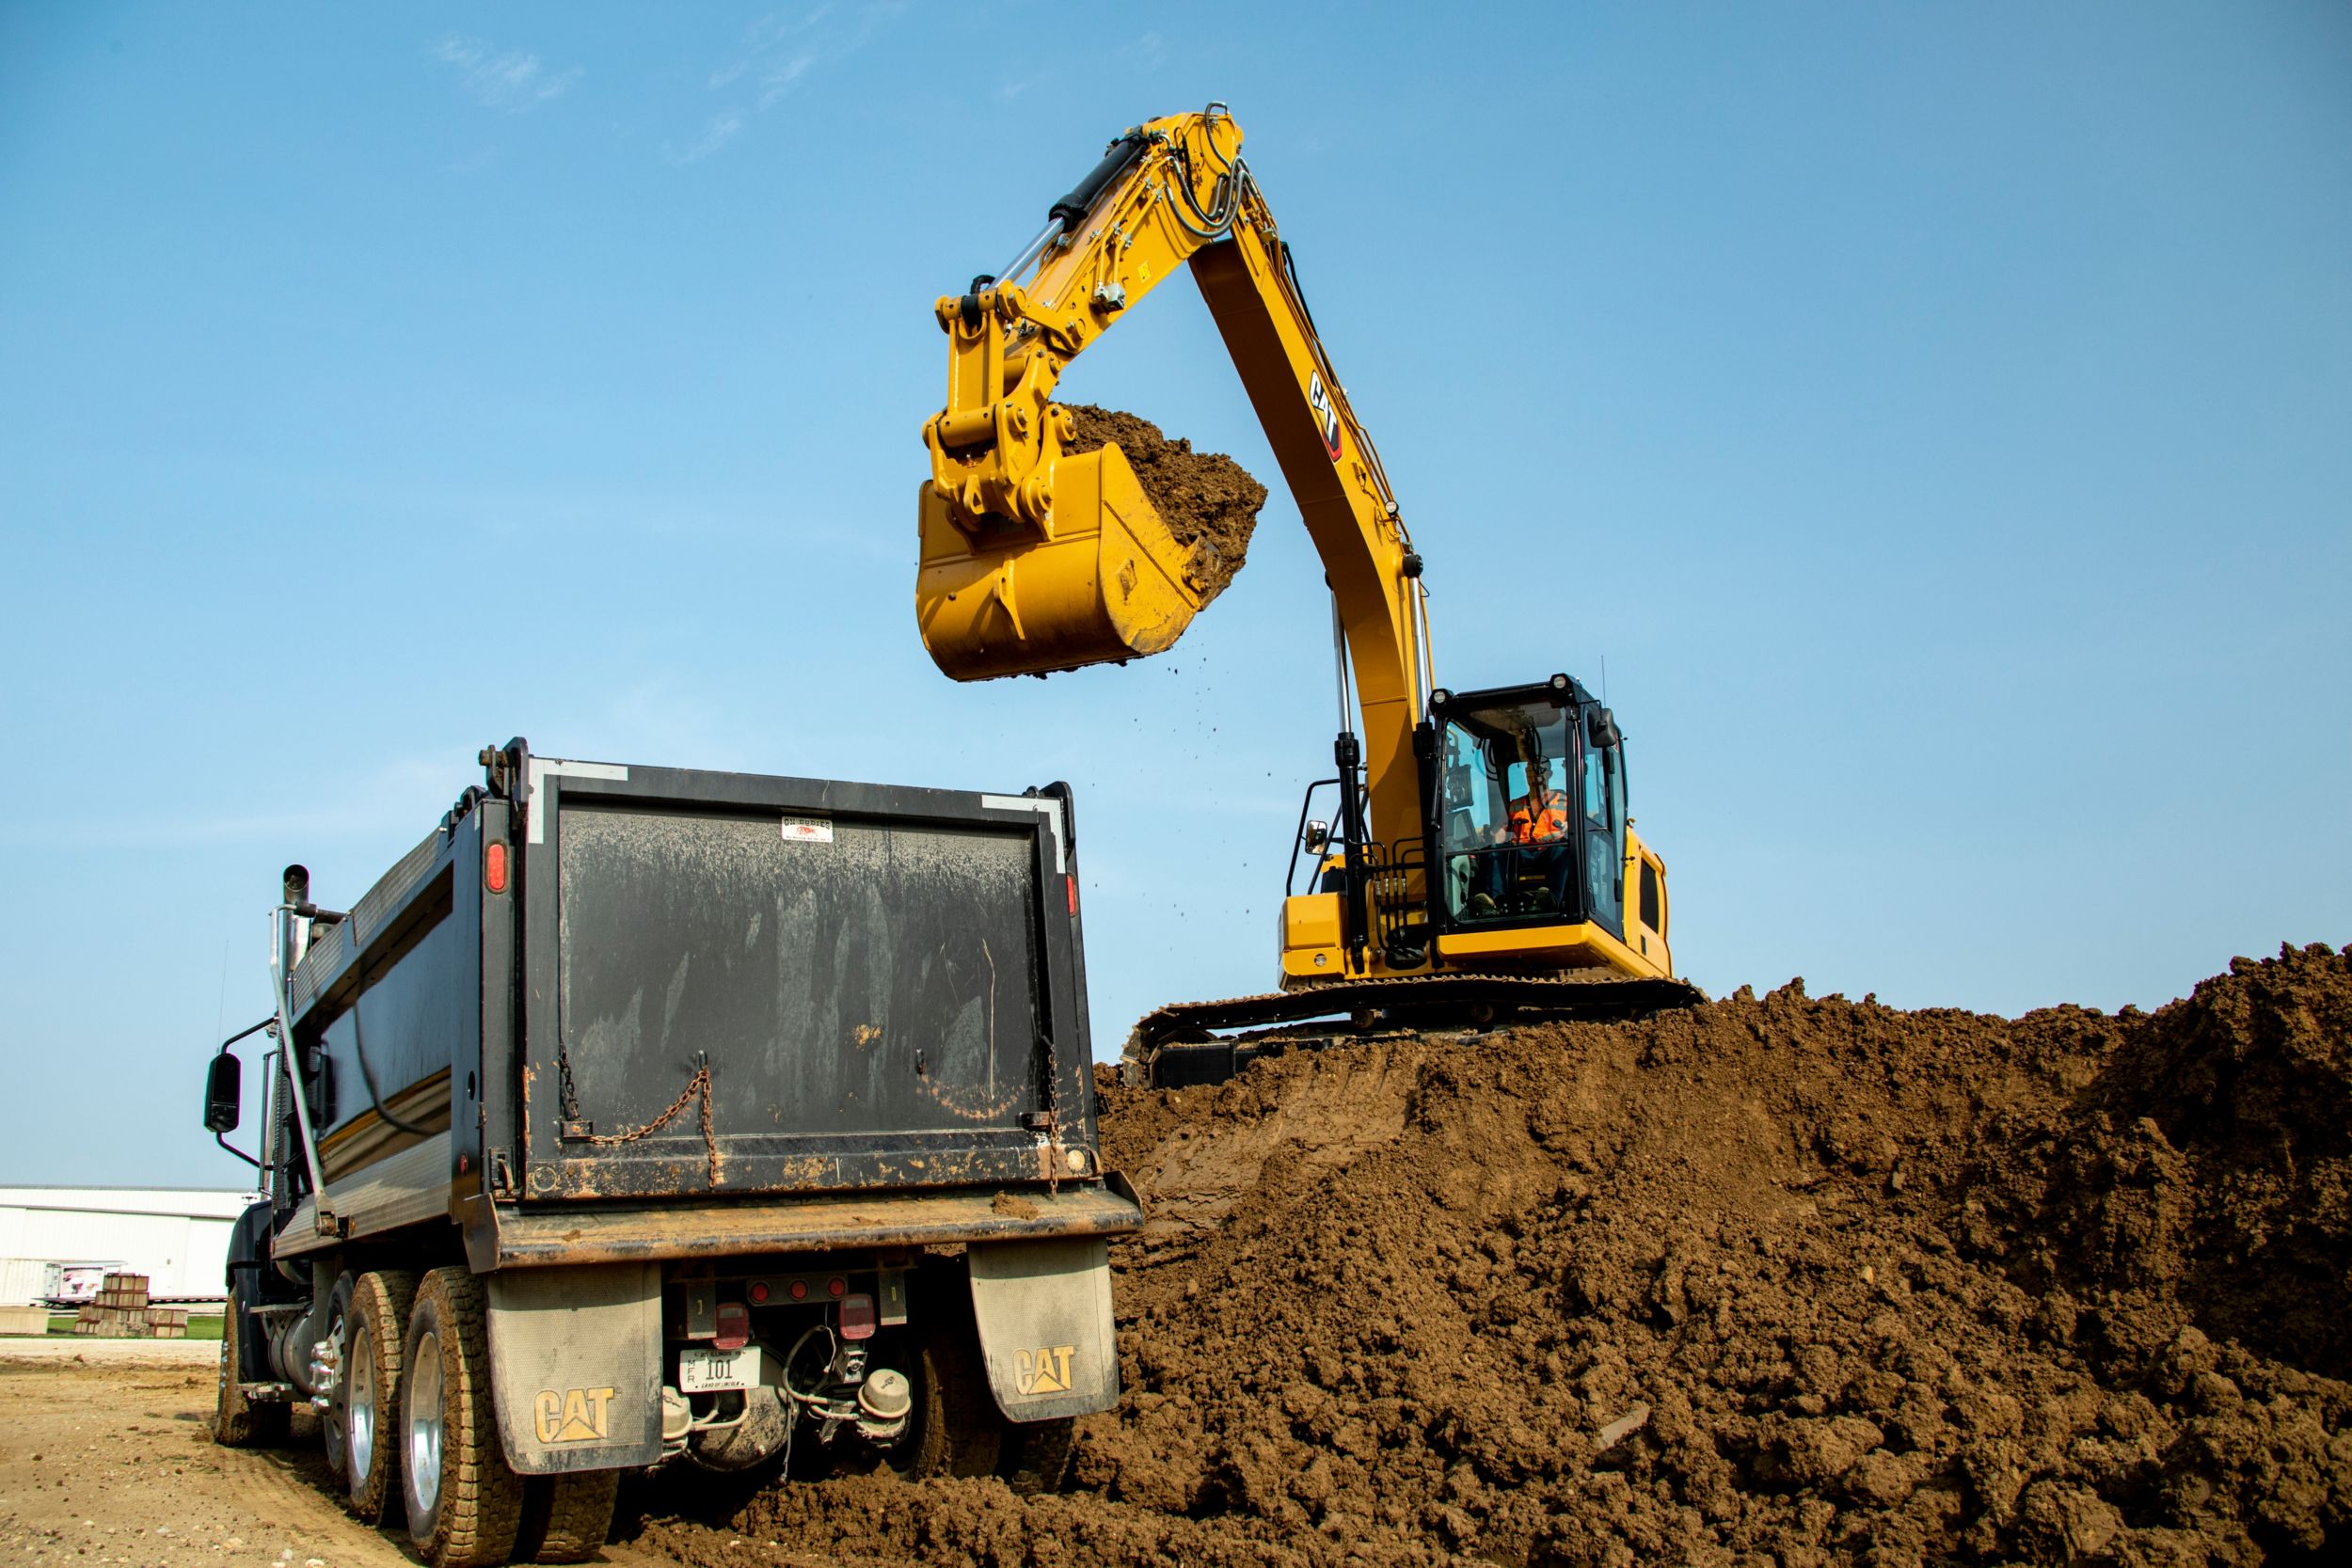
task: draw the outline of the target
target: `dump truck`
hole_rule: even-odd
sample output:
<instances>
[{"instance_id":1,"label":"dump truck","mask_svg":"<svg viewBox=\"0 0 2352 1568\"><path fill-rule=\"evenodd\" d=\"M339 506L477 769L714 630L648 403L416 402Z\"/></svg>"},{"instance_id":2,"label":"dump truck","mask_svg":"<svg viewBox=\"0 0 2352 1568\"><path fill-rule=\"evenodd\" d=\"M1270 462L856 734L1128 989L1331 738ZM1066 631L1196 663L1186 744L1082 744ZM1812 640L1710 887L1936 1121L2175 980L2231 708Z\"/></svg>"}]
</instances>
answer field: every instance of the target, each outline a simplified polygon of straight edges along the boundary
<instances>
[{"instance_id":1,"label":"dump truck","mask_svg":"<svg viewBox=\"0 0 2352 1568\"><path fill-rule=\"evenodd\" d=\"M215 1439L231 1447L283 1439L295 1405L316 1409L328 1464L358 1517L399 1524L437 1568L587 1557L605 1539L622 1471L680 1461L723 1470L884 1465L906 1477L999 1475L1025 1490L1053 1485L1066 1465L1074 1417L1110 1406L1119 1391L1106 1243L1142 1220L1132 1188L1102 1167L1092 1097L1073 798L1061 784L999 795L542 758L519 739L481 752L484 772L419 844L345 910L321 907L303 866L288 867L272 914L273 1012L216 1051L206 1080L205 1126L267 1193L238 1222L230 1256ZM262 1048L259 1148L239 1148L245 1040Z\"/></svg>"}]
</instances>

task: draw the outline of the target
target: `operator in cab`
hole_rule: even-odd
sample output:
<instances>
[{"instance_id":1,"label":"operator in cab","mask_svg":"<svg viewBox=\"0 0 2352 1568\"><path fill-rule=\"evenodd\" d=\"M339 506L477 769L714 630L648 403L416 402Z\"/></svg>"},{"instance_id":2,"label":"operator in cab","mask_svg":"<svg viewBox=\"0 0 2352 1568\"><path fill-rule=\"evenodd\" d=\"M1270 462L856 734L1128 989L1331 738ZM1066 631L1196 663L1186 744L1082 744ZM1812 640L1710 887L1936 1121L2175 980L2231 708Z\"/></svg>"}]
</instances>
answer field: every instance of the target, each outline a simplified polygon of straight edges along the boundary
<instances>
[{"instance_id":1,"label":"operator in cab","mask_svg":"<svg viewBox=\"0 0 2352 1568\"><path fill-rule=\"evenodd\" d=\"M1476 917L1496 914L1512 888L1524 878L1540 877L1542 885L1533 895L1534 912L1550 913L1565 907L1567 882L1574 873L1564 758L1544 759L1537 753L1521 764L1526 790L1512 800L1506 826L1494 830L1495 851L1480 856L1477 870L1478 886L1469 903L1469 912Z\"/></svg>"}]
</instances>

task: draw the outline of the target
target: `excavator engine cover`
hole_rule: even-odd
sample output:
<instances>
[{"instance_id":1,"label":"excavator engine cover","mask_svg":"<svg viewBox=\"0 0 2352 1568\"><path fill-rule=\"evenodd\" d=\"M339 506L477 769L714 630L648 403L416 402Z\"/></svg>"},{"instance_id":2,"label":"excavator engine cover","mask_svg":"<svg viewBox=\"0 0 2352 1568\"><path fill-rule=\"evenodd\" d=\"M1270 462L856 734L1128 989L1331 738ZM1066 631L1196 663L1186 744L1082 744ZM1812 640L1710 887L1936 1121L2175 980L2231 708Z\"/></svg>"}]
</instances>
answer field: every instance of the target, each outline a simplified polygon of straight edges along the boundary
<instances>
[{"instance_id":1,"label":"excavator engine cover","mask_svg":"<svg viewBox=\"0 0 2352 1568\"><path fill-rule=\"evenodd\" d=\"M1049 467L1050 508L1043 530L992 515L973 516L926 481L920 494L921 559L917 585L918 622L925 645L941 671L960 682L1060 671L1159 653L1174 643L1201 606L1200 563L1177 541L1145 495L1124 453L1113 443L1088 453L1057 456Z\"/></svg>"}]
</instances>

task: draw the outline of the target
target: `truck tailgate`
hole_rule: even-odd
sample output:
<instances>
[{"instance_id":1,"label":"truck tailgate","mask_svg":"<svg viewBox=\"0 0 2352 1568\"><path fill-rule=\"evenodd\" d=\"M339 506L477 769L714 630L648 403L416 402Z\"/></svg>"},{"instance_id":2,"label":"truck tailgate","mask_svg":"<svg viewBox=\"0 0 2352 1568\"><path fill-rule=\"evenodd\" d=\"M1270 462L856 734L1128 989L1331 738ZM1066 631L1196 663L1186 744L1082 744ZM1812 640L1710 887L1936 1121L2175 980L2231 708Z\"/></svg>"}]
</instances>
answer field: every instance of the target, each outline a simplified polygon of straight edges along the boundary
<instances>
[{"instance_id":1,"label":"truck tailgate","mask_svg":"<svg viewBox=\"0 0 2352 1568\"><path fill-rule=\"evenodd\" d=\"M749 1194L1034 1181L1057 1173L1063 1092L1086 1056L1059 802L931 792L814 785L821 800L663 800L657 776L630 782L562 780L533 803L543 816L525 912L529 974L525 1198L616 1198L707 1190ZM1057 1025L1073 1045L1057 1056ZM887 809L919 796L922 810Z\"/></svg>"}]
</instances>

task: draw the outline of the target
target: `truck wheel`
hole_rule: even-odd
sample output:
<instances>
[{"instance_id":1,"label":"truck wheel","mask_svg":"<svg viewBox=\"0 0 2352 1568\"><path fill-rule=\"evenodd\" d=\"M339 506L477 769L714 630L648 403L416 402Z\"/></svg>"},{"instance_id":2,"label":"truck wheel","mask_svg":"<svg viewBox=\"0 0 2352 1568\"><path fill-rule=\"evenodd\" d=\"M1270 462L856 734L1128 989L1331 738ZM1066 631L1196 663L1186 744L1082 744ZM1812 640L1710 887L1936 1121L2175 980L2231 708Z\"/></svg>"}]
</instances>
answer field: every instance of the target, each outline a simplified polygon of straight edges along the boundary
<instances>
[{"instance_id":1,"label":"truck wheel","mask_svg":"<svg viewBox=\"0 0 2352 1568\"><path fill-rule=\"evenodd\" d=\"M544 1564L583 1562L606 1542L614 1513L620 1471L608 1469L525 1479L522 1515L513 1557Z\"/></svg>"},{"instance_id":2,"label":"truck wheel","mask_svg":"<svg viewBox=\"0 0 2352 1568\"><path fill-rule=\"evenodd\" d=\"M280 1445L287 1440L290 1410L285 1403L257 1403L246 1397L241 1387L246 1379L243 1363L243 1312L238 1291L231 1289L227 1297L219 1367L219 1384L213 1436L217 1445L235 1448Z\"/></svg>"},{"instance_id":3,"label":"truck wheel","mask_svg":"<svg viewBox=\"0 0 2352 1568\"><path fill-rule=\"evenodd\" d=\"M920 1321L909 1431L891 1452L890 1467L906 1480L986 1477L996 1472L1003 1419L986 1385L975 1325L967 1304L960 1313L949 1307Z\"/></svg>"},{"instance_id":4,"label":"truck wheel","mask_svg":"<svg viewBox=\"0 0 2352 1568\"><path fill-rule=\"evenodd\" d=\"M334 1346L339 1357L326 1410L320 1420L320 1435L327 1467L340 1482L347 1480L348 1439L345 1429L351 1354L348 1331L354 1277L347 1272L338 1277L330 1292L326 1323L320 1343Z\"/></svg>"},{"instance_id":5,"label":"truck wheel","mask_svg":"<svg viewBox=\"0 0 2352 1568\"><path fill-rule=\"evenodd\" d=\"M483 1568L506 1561L516 1546L523 1505L523 1481L507 1465L496 1423L488 1354L485 1292L479 1281L463 1267L442 1267L426 1274L408 1317L400 1424L408 1535L425 1560L438 1568Z\"/></svg>"},{"instance_id":6,"label":"truck wheel","mask_svg":"<svg viewBox=\"0 0 2352 1568\"><path fill-rule=\"evenodd\" d=\"M404 1339L417 1286L413 1273L389 1270L363 1274L352 1281L339 1387L342 1397L331 1414L340 1429L348 1507L358 1517L373 1525L397 1505L400 1453L397 1421L404 1361Z\"/></svg>"},{"instance_id":7,"label":"truck wheel","mask_svg":"<svg viewBox=\"0 0 2352 1568\"><path fill-rule=\"evenodd\" d=\"M1066 1418L1031 1423L1006 1423L1002 1432L998 1474L1015 1494L1026 1497L1061 1491L1073 1455L1076 1419Z\"/></svg>"}]
</instances>

